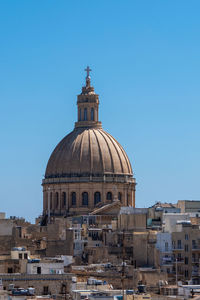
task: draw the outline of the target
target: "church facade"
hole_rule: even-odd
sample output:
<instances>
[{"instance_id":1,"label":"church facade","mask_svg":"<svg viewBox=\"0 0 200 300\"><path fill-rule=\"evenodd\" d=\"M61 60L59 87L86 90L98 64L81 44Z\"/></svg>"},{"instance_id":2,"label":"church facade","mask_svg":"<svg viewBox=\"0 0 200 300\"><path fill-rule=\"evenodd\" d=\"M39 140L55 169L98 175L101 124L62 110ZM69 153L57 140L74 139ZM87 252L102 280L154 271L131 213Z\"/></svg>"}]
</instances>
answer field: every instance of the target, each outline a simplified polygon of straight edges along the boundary
<instances>
[{"instance_id":1,"label":"church facade","mask_svg":"<svg viewBox=\"0 0 200 300\"><path fill-rule=\"evenodd\" d=\"M89 75L90 69L87 67L86 83L77 99L77 119L74 130L61 140L54 150L50 157L46 168L45 177L42 182L43 190L43 215L62 216L88 214L97 208L116 201L120 201L123 206L135 206L135 187L136 185L131 165L126 153L120 144L108 133L103 130L101 122L99 120L99 96L95 93L94 89L91 85L91 79Z\"/></svg>"}]
</instances>

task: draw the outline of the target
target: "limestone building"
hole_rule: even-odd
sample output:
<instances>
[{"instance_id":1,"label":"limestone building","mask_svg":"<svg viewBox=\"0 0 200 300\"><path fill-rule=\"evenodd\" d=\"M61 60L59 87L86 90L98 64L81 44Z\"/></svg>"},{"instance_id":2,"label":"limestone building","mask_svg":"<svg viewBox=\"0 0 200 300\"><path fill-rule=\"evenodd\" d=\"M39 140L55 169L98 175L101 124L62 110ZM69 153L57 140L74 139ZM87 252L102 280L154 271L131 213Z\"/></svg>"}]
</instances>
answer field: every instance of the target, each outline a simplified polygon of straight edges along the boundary
<instances>
[{"instance_id":1,"label":"limestone building","mask_svg":"<svg viewBox=\"0 0 200 300\"><path fill-rule=\"evenodd\" d=\"M123 206L135 206L135 182L131 165L126 153L120 144L108 133L103 130L101 122L99 120L99 96L95 93L94 89L91 85L91 79L89 75L90 69L87 67L86 83L77 99L77 112L78 118L73 131L63 138L54 150L50 157L46 168L45 177L42 182L43 188L43 215L64 216L76 214L86 214L90 212L95 208L111 203L116 200L120 200Z\"/></svg>"}]
</instances>

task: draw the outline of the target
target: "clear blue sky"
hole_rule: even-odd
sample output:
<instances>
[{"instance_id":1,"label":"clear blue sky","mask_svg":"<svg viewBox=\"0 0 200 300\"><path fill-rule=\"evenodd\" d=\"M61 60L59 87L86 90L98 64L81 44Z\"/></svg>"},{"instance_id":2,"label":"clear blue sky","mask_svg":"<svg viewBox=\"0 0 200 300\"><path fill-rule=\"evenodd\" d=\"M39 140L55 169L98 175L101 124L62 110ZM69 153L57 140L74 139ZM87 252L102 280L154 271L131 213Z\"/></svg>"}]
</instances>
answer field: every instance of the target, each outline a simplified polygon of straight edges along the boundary
<instances>
[{"instance_id":1,"label":"clear blue sky","mask_svg":"<svg viewBox=\"0 0 200 300\"><path fill-rule=\"evenodd\" d=\"M90 0L69 1L63 0L34 0L27 1L1 0L0 5L0 157L0 211L5 211L8 217L12 215L21 216L33 221L42 211L42 190L41 183L49 156L59 140L72 130L76 119L76 96L81 90L85 76L84 68L88 65L92 68L92 81L96 91L100 96L100 118L103 123L103 128L114 136L124 147L131 161L137 182L136 203L137 207L151 206L157 201L168 201L175 202L179 199L200 199L200 158L200 16L200 1L170 0L166 1L146 0L131 1L105 0L98 1Z\"/></svg>"}]
</instances>

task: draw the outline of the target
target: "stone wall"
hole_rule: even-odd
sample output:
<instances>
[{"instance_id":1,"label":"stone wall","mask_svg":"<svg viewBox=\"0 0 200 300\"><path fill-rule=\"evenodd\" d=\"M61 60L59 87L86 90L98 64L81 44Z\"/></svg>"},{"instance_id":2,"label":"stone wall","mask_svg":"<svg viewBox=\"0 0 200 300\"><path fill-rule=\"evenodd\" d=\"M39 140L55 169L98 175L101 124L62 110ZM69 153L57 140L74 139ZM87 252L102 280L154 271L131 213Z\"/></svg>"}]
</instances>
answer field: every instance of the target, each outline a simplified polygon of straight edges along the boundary
<instances>
[{"instance_id":1,"label":"stone wall","mask_svg":"<svg viewBox=\"0 0 200 300\"><path fill-rule=\"evenodd\" d=\"M43 295L45 294L44 290L48 288L48 293L52 295L55 294L61 294L64 290L64 284L66 287L66 292L69 293L71 284L71 280L72 274L66 274L60 275L56 274L42 275L36 274L38 275L26 275L12 274L10 275L1 275L1 277L3 282L3 286L7 289L8 289L9 284L14 284L16 288L17 287L26 288L30 287L34 287L35 289L35 294L38 295Z\"/></svg>"}]
</instances>

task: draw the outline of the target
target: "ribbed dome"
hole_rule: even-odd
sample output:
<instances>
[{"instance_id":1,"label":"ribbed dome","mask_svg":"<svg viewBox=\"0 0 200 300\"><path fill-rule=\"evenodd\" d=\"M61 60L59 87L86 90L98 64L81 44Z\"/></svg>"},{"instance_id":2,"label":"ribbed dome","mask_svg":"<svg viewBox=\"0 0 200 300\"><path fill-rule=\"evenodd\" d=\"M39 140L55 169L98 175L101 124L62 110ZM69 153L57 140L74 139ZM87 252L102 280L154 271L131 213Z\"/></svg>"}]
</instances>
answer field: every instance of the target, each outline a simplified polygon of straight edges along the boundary
<instances>
[{"instance_id":1,"label":"ribbed dome","mask_svg":"<svg viewBox=\"0 0 200 300\"><path fill-rule=\"evenodd\" d=\"M112 136L100 128L75 128L72 132L65 137L57 146L53 152L48 162L46 170L45 178L49 178L75 176L100 176L110 174L127 175L132 176L132 169L128 158L123 148Z\"/></svg>"}]
</instances>

